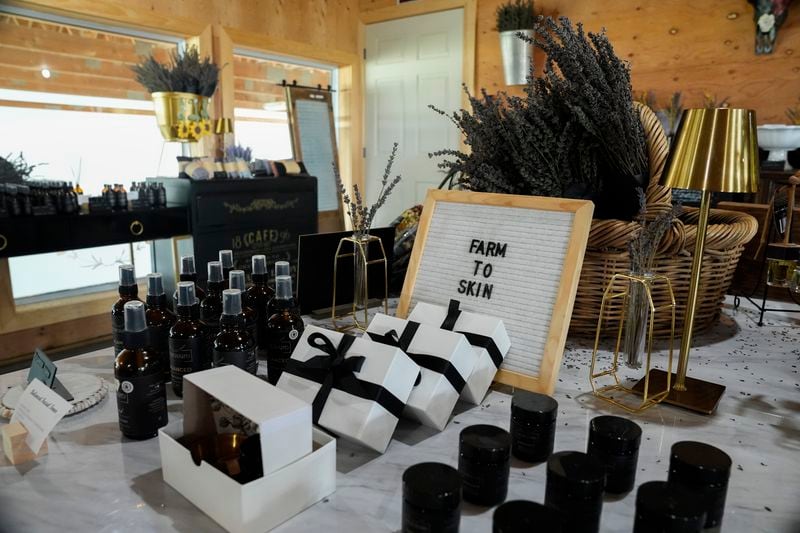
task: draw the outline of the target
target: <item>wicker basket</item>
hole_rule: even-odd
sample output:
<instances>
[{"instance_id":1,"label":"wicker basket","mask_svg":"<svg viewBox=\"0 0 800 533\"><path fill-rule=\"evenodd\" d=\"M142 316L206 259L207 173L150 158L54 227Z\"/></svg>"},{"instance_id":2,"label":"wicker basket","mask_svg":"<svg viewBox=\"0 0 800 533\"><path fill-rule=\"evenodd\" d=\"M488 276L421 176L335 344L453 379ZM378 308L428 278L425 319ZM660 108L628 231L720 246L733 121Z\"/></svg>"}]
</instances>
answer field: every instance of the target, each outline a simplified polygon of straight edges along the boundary
<instances>
[{"instance_id":1,"label":"wicker basket","mask_svg":"<svg viewBox=\"0 0 800 533\"><path fill-rule=\"evenodd\" d=\"M641 228L637 222L595 219L592 224L570 326L570 333L580 335L595 335L603 293L614 274L629 272L628 243ZM722 301L728 289L745 244L755 236L758 228L757 221L750 215L730 211L712 210L709 218L694 331L702 331L713 325L719 315ZM673 222L671 229L663 238L654 262L654 272L670 277L676 300L676 337L682 328L689 288L696 233L697 209L686 208L681 216ZM671 190L658 185L668 151L667 141L660 123L654 113L648 107L637 104L647 136L651 175L647 193L647 218L652 219L658 214L671 209ZM603 325L605 334L616 333L621 315L623 302L615 301L606 307ZM662 317L656 316L654 333L661 338L670 334L670 317L665 312ZM655 290L653 297L657 306L667 304L667 294Z\"/></svg>"}]
</instances>

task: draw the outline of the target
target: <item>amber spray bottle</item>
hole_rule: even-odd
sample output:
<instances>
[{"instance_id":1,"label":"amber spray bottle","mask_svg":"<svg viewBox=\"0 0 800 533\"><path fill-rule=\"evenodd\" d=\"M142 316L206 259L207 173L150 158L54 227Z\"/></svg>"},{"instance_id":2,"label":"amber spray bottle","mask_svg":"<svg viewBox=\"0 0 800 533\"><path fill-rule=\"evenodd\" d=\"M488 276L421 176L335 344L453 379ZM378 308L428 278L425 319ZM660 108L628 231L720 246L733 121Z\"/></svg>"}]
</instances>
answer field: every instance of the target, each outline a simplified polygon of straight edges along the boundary
<instances>
[{"instance_id":1,"label":"amber spray bottle","mask_svg":"<svg viewBox=\"0 0 800 533\"><path fill-rule=\"evenodd\" d=\"M257 371L257 360L255 354L255 342L245 327L242 311L241 292L237 289L225 289L223 293L223 310L220 320L220 331L214 340L213 349L213 366L218 367L228 365L236 366L255 375Z\"/></svg>"},{"instance_id":2,"label":"amber spray bottle","mask_svg":"<svg viewBox=\"0 0 800 533\"><path fill-rule=\"evenodd\" d=\"M182 397L183 383L183 376L190 373L199 371L210 367L210 360L208 356L207 339L205 328L199 318L199 302L195 295L195 284L191 282L178 282L177 321L172 327L169 334L170 365L172 388L177 396Z\"/></svg>"},{"instance_id":3,"label":"amber spray bottle","mask_svg":"<svg viewBox=\"0 0 800 533\"><path fill-rule=\"evenodd\" d=\"M302 333L304 329L304 322L295 307L292 291L292 276L277 276L276 281L276 295L273 302L277 310L270 318L267 324L267 348L268 382L276 384Z\"/></svg>"},{"instance_id":4,"label":"amber spray bottle","mask_svg":"<svg viewBox=\"0 0 800 533\"><path fill-rule=\"evenodd\" d=\"M159 428L167 424L166 390L161 359L149 347L149 333L146 325L145 306L141 301L129 301L124 306L124 330L122 334L122 351L116 356L114 370L117 393L117 403L120 431L128 438L140 440L155 437Z\"/></svg>"},{"instance_id":5,"label":"amber spray bottle","mask_svg":"<svg viewBox=\"0 0 800 533\"><path fill-rule=\"evenodd\" d=\"M217 261L212 261L207 264L208 273L206 297L201 301L200 308L200 317L206 328L206 332L208 336L208 349L210 354L213 342L219 332L219 321L222 310L222 292L224 289L224 283L221 263Z\"/></svg>"},{"instance_id":6,"label":"amber spray bottle","mask_svg":"<svg viewBox=\"0 0 800 533\"><path fill-rule=\"evenodd\" d=\"M231 270L229 277L229 287L232 289L237 289L241 291L242 313L244 317L244 325L257 347L258 341L257 326L258 316L257 312L250 304L245 281L245 272L241 270Z\"/></svg>"},{"instance_id":7,"label":"amber spray bottle","mask_svg":"<svg viewBox=\"0 0 800 533\"><path fill-rule=\"evenodd\" d=\"M111 312L114 355L118 355L122 349L122 336L124 329L124 304L130 301L140 301L138 298L138 287L136 281L135 271L133 265L119 265L119 299L113 304Z\"/></svg>"},{"instance_id":8,"label":"amber spray bottle","mask_svg":"<svg viewBox=\"0 0 800 533\"><path fill-rule=\"evenodd\" d=\"M266 325L268 320L271 315L268 311L268 306L270 301L274 296L274 291L268 284L267 263L265 255L254 255L251 260L252 262L252 275L251 273L252 286L247 289L247 293L249 305L254 308L257 314L257 333L256 337L257 355L259 359L266 359L267 338L266 333Z\"/></svg>"},{"instance_id":9,"label":"amber spray bottle","mask_svg":"<svg viewBox=\"0 0 800 533\"><path fill-rule=\"evenodd\" d=\"M150 335L150 346L161 360L165 382L169 382L170 378L169 361L169 333L170 329L176 321L176 317L167 307L167 299L163 286L162 275L158 273L152 273L147 276L148 290L146 300L146 320Z\"/></svg>"}]
</instances>

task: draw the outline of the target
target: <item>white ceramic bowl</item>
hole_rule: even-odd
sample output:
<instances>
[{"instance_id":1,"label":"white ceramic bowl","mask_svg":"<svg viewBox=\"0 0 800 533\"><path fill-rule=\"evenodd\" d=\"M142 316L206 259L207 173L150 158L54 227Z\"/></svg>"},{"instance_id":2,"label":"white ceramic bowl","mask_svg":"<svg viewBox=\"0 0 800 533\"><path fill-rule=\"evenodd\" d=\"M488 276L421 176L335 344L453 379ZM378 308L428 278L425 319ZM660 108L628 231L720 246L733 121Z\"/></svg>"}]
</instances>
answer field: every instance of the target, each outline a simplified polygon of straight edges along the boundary
<instances>
[{"instance_id":1,"label":"white ceramic bowl","mask_svg":"<svg viewBox=\"0 0 800 533\"><path fill-rule=\"evenodd\" d=\"M800 148L800 126L794 125L769 124L767 125L758 126L758 143L761 148L769 151L768 161L786 161L788 151Z\"/></svg>"}]
</instances>

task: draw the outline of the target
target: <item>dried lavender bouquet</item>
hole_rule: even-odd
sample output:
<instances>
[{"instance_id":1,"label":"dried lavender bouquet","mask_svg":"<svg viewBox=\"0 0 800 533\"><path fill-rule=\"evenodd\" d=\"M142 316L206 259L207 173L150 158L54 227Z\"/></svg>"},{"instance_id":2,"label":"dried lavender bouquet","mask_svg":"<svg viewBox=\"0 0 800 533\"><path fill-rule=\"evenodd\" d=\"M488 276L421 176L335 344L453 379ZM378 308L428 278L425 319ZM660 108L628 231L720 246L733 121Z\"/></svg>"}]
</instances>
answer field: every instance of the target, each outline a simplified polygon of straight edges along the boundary
<instances>
[{"instance_id":1,"label":"dried lavender bouquet","mask_svg":"<svg viewBox=\"0 0 800 533\"><path fill-rule=\"evenodd\" d=\"M334 163L333 169L337 185L348 216L351 222L354 237L360 239L368 235L374 218L378 211L384 204L402 178L399 174L390 180L391 171L397 153L398 143L394 143L382 177L381 188L375 203L370 206L364 203L364 199L358 185L354 183L352 197L349 193L341 178L338 168Z\"/></svg>"}]
</instances>

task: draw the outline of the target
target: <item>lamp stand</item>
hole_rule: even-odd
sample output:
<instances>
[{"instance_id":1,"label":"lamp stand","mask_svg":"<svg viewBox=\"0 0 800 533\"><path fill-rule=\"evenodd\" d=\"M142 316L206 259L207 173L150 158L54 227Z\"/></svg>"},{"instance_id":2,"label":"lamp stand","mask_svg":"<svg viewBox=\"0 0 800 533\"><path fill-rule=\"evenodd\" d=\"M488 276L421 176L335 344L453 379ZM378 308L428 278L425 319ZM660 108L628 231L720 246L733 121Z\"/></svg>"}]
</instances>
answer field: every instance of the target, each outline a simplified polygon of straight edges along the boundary
<instances>
[{"instance_id":1,"label":"lamp stand","mask_svg":"<svg viewBox=\"0 0 800 533\"><path fill-rule=\"evenodd\" d=\"M706 190L702 192L691 278L677 371L673 378L674 386L663 402L706 414L712 414L726 388L721 385L687 377L688 361L691 348L696 307L701 277L702 262L710 207L711 192ZM661 390L668 382L667 372L655 369L649 372L650 388ZM643 393L646 379L642 379L632 389L637 392Z\"/></svg>"}]
</instances>

